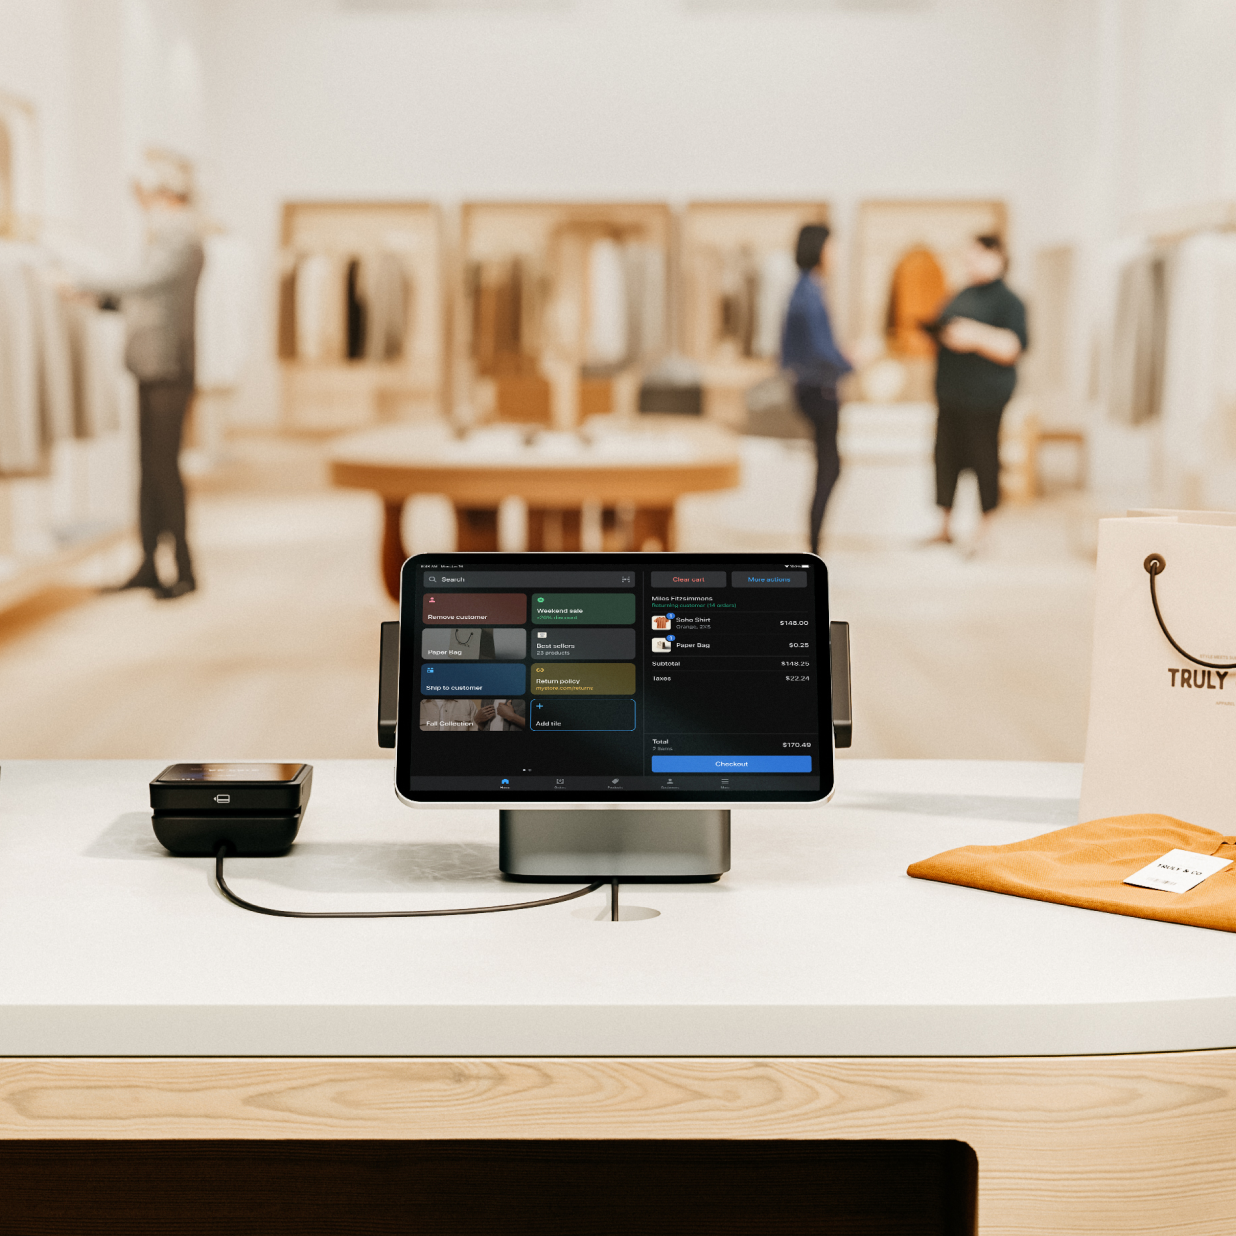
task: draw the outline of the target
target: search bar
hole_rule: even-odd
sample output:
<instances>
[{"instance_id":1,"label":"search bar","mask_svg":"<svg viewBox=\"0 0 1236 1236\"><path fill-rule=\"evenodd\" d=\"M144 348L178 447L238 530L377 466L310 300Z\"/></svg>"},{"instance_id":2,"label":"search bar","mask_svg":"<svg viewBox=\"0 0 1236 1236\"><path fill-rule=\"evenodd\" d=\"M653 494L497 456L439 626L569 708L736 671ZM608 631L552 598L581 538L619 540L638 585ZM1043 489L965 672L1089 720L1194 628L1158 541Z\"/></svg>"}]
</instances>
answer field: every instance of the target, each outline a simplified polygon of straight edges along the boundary
<instances>
[{"instance_id":1,"label":"search bar","mask_svg":"<svg viewBox=\"0 0 1236 1236\"><path fill-rule=\"evenodd\" d=\"M557 588L635 588L635 571L508 571L448 569L422 571L422 586L440 589L452 587L512 588L550 589Z\"/></svg>"}]
</instances>

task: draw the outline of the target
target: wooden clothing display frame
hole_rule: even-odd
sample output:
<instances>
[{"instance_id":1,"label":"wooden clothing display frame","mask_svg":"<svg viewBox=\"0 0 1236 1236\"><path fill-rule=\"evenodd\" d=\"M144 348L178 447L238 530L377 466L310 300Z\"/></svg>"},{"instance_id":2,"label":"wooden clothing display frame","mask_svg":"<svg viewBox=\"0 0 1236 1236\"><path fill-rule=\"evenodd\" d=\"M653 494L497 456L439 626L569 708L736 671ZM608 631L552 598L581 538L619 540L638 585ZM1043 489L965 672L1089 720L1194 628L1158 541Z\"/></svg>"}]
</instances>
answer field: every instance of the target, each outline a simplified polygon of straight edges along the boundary
<instances>
[{"instance_id":1,"label":"wooden clothing display frame","mask_svg":"<svg viewBox=\"0 0 1236 1236\"><path fill-rule=\"evenodd\" d=\"M570 431L590 415L634 411L638 363L617 364L601 375L585 373L589 320L588 245L595 240L638 241L663 252L667 279L664 311L668 322L672 311L673 216L669 204L658 202L514 202L473 201L462 204L456 277L453 360L457 416L471 422L498 420ZM518 347L489 365L477 356L477 328L481 317L479 273L483 265L520 263L521 297ZM672 333L667 329L666 346L672 346Z\"/></svg>"},{"instance_id":2,"label":"wooden clothing display frame","mask_svg":"<svg viewBox=\"0 0 1236 1236\"><path fill-rule=\"evenodd\" d=\"M449 404L448 371L450 296L441 208L431 202L299 202L284 203L282 218L277 332L281 365L283 426L291 431L328 432L362 428L382 422L416 420L440 415ZM379 251L397 254L409 286L402 352L395 360L339 359L309 360L296 357L288 339L291 331L288 285L298 257L318 253L341 258Z\"/></svg>"}]
</instances>

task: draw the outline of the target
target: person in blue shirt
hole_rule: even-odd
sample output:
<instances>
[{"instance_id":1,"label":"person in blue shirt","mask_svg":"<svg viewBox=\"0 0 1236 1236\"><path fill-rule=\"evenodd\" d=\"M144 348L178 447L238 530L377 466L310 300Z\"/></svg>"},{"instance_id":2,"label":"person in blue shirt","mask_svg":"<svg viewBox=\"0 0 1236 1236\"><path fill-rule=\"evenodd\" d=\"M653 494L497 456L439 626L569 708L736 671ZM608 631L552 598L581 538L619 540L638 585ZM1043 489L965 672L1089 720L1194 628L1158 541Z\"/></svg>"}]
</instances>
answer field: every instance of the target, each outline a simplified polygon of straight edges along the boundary
<instances>
[{"instance_id":1,"label":"person in blue shirt","mask_svg":"<svg viewBox=\"0 0 1236 1236\"><path fill-rule=\"evenodd\" d=\"M807 225L800 230L796 248L796 263L802 273L790 299L782 336L781 367L793 374L798 407L814 427L817 452L817 479L810 520L811 552L818 552L825 507L841 470L837 444L838 412L837 381L853 367L836 344L824 295L824 282L829 260L829 228L823 225Z\"/></svg>"}]
</instances>

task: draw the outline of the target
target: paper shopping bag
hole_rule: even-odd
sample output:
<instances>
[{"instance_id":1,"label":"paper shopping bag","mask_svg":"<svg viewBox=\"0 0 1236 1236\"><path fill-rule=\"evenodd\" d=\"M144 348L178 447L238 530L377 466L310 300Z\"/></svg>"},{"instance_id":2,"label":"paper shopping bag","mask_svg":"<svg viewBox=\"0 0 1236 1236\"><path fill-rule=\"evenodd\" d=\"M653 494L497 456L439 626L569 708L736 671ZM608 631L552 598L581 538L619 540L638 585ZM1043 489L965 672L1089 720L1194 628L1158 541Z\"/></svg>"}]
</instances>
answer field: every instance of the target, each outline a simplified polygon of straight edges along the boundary
<instances>
[{"instance_id":1,"label":"paper shopping bag","mask_svg":"<svg viewBox=\"0 0 1236 1236\"><path fill-rule=\"evenodd\" d=\"M1236 515L1199 512L1148 512L1100 521L1090 706L1080 812L1081 821L1140 814L1166 815L1226 834L1236 832Z\"/></svg>"}]
</instances>

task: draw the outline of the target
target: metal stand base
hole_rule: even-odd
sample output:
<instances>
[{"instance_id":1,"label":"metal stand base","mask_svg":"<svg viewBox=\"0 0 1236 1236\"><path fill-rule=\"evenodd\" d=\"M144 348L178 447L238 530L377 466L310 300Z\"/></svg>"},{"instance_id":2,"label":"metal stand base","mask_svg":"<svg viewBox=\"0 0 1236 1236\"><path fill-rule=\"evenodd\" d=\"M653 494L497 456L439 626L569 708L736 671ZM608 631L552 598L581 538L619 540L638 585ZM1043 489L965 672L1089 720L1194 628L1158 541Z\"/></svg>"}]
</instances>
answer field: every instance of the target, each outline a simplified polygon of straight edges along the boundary
<instances>
[{"instance_id":1,"label":"metal stand base","mask_svg":"<svg viewBox=\"0 0 1236 1236\"><path fill-rule=\"evenodd\" d=\"M672 882L716 881L730 866L730 812L726 810L514 810L500 811L500 870L515 880L570 881L619 878L623 881Z\"/></svg>"}]
</instances>

